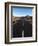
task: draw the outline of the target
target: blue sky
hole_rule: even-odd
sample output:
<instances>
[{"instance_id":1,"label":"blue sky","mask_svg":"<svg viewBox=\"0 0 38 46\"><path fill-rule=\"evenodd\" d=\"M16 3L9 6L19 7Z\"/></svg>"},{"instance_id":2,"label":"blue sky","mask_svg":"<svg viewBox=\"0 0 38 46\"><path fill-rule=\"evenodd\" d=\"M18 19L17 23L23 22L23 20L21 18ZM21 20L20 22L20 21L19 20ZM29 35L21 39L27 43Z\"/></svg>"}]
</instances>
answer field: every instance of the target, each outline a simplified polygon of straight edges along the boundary
<instances>
[{"instance_id":1,"label":"blue sky","mask_svg":"<svg viewBox=\"0 0 38 46\"><path fill-rule=\"evenodd\" d=\"M21 8L17 7L19 8L16 7L14 8L12 8L12 15L15 16L19 16L17 17L24 16L28 16L26 15L32 16L32 8Z\"/></svg>"}]
</instances>

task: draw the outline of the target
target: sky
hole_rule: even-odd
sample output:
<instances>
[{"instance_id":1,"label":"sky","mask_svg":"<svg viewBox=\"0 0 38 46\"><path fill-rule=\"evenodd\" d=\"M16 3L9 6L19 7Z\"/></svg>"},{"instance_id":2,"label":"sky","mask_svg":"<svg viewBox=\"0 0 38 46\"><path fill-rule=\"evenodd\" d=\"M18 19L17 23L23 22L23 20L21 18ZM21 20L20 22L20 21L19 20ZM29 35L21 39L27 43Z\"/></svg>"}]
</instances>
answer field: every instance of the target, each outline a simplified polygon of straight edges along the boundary
<instances>
[{"instance_id":1,"label":"sky","mask_svg":"<svg viewBox=\"0 0 38 46\"><path fill-rule=\"evenodd\" d=\"M22 16L28 16L26 15L32 16L32 8L26 8L25 6L25 8L13 7L12 8L12 15L15 16L21 17Z\"/></svg>"}]
</instances>

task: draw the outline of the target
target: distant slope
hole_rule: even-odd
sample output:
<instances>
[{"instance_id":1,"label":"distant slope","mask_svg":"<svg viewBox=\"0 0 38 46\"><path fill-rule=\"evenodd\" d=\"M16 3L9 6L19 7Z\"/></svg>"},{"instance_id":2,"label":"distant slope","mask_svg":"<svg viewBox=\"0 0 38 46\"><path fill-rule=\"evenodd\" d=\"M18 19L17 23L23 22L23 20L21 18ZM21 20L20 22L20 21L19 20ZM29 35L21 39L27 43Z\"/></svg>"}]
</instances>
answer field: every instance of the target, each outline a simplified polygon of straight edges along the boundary
<instances>
[{"instance_id":1,"label":"distant slope","mask_svg":"<svg viewBox=\"0 0 38 46\"><path fill-rule=\"evenodd\" d=\"M23 20L27 21L32 24L32 16L31 16L19 17L12 16L12 22L15 21L16 23L16 20L20 20L25 21Z\"/></svg>"}]
</instances>

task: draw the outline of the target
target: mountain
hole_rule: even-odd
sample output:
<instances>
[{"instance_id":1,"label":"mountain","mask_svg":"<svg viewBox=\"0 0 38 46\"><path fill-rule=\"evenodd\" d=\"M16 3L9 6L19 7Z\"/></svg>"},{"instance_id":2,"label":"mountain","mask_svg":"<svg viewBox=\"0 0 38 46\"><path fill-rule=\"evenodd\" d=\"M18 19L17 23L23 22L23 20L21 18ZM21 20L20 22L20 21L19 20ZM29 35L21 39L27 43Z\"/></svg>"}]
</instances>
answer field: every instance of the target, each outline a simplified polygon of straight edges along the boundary
<instances>
[{"instance_id":1,"label":"mountain","mask_svg":"<svg viewBox=\"0 0 38 46\"><path fill-rule=\"evenodd\" d=\"M32 23L32 16L31 16L19 17L12 16L12 22L15 21L20 20L24 21L24 20Z\"/></svg>"}]
</instances>

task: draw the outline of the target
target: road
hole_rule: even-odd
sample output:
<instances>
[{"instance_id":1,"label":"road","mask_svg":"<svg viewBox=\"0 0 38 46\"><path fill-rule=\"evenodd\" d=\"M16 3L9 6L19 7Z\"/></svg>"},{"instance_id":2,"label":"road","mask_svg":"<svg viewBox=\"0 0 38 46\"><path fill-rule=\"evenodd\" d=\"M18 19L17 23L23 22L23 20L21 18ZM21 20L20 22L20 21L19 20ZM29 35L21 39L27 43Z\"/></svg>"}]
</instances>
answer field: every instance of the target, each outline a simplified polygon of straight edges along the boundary
<instances>
[{"instance_id":1,"label":"road","mask_svg":"<svg viewBox=\"0 0 38 46\"><path fill-rule=\"evenodd\" d=\"M17 37L31 37L32 35L32 24L29 23L29 21L26 21L25 19L21 19L16 21L18 22L14 24L13 22L13 24L12 28L13 26L12 30L13 32L12 33L12 37L16 38ZM24 33L23 34L23 32L24 32Z\"/></svg>"}]
</instances>

